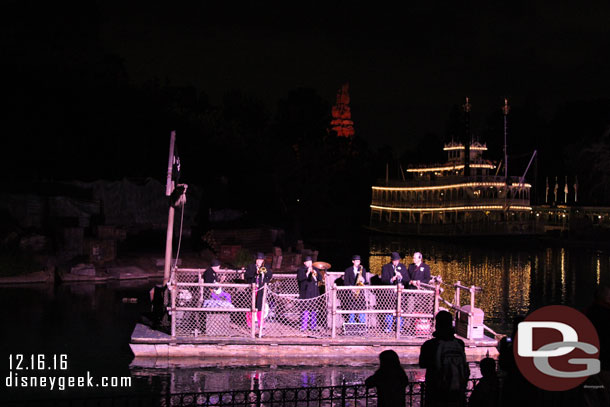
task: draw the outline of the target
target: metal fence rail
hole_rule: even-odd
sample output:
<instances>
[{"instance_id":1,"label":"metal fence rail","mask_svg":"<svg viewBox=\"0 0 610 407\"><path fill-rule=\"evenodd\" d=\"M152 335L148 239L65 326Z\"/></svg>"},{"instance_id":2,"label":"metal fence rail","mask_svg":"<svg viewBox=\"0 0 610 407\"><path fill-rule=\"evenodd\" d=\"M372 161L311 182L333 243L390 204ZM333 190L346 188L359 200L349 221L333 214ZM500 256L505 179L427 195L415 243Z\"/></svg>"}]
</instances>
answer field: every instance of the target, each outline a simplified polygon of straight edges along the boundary
<instances>
[{"instance_id":1,"label":"metal fence rail","mask_svg":"<svg viewBox=\"0 0 610 407\"><path fill-rule=\"evenodd\" d=\"M248 328L247 316L255 309L255 297L257 290L253 285L241 284L213 284L198 282L196 283L176 283L175 288L171 291L172 305L172 336L192 337L203 336L254 336L254 330Z\"/></svg>"},{"instance_id":2,"label":"metal fence rail","mask_svg":"<svg viewBox=\"0 0 610 407\"><path fill-rule=\"evenodd\" d=\"M338 386L268 389L253 388L248 390L192 393L121 395L102 397L72 398L67 397L35 400L9 400L0 397L0 404L4 407L184 407L188 406L231 407L269 407L273 406L326 407L377 407L377 395L374 388L367 389L363 384L345 384ZM538 407L579 406L585 403L582 393L577 391L557 392L537 389L527 392L527 399L522 400L527 405L534 405ZM425 407L425 383L415 382L408 385L405 396L405 405L409 407ZM500 382L498 397L501 405L507 405L504 398L503 377L499 376ZM468 400L479 379L470 379L465 393Z\"/></svg>"},{"instance_id":3,"label":"metal fence rail","mask_svg":"<svg viewBox=\"0 0 610 407\"><path fill-rule=\"evenodd\" d=\"M435 291L405 289L398 286L366 286L358 288L350 287L334 287L331 292L335 306L330 308L336 313L336 335L366 337L370 336L377 337L394 336L398 338L402 336L428 338L431 334L432 322L434 318L435 302Z\"/></svg>"},{"instance_id":4,"label":"metal fence rail","mask_svg":"<svg viewBox=\"0 0 610 407\"><path fill-rule=\"evenodd\" d=\"M155 407L182 407L186 406L233 407L265 407L269 406L330 407L340 406L345 407L372 407L377 405L377 395L374 388L368 388L363 384L345 384L336 386L268 389L261 389L237 390L213 392L128 396L121 396L79 399L66 399L8 402L7 406L28 406L37 407L42 406L101 407L111 406L122 407L140 406ZM421 382L408 383L406 390L405 401L407 406L418 407L423 405L422 396L425 391L425 384ZM479 379L470 379L467 390L467 397L471 392Z\"/></svg>"}]
</instances>

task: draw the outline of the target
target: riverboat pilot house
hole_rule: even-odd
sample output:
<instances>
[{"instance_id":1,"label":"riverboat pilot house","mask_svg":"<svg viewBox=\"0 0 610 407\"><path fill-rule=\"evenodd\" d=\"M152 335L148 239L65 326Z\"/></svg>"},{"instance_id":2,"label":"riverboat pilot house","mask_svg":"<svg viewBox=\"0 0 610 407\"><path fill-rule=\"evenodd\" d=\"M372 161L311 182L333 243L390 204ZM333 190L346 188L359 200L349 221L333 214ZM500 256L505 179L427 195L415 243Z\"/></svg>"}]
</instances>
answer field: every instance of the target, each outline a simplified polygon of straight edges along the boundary
<instances>
[{"instance_id":1,"label":"riverboat pilot house","mask_svg":"<svg viewBox=\"0 0 610 407\"><path fill-rule=\"evenodd\" d=\"M517 177L497 176L492 174L497 168L492 162L483 158L483 152L487 150L486 144L473 141L467 150L463 143L453 141L443 146L449 157L447 163L410 168L406 171L409 179L402 181L386 181L372 187L372 198L370 224L372 229L391 233L433 235L489 235L528 234L533 233L535 228L531 220L530 192L531 186Z\"/></svg>"}]
</instances>

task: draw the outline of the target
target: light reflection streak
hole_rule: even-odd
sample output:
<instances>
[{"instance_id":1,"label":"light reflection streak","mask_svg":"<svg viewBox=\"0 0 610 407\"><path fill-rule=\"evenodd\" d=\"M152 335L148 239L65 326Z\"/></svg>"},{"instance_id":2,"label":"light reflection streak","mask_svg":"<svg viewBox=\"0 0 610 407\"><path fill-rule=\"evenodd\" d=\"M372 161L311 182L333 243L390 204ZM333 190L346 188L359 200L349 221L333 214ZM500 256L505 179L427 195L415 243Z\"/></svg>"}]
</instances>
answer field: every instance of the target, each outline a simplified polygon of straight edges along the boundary
<instances>
[{"instance_id":1,"label":"light reflection streak","mask_svg":"<svg viewBox=\"0 0 610 407\"><path fill-rule=\"evenodd\" d=\"M600 284L601 268L601 264L600 253L598 252L596 256L596 280L598 287Z\"/></svg>"},{"instance_id":2,"label":"light reflection streak","mask_svg":"<svg viewBox=\"0 0 610 407\"><path fill-rule=\"evenodd\" d=\"M546 277L549 273L551 277L550 285L551 291L550 300L553 304L555 301L555 297L556 275L558 274L551 271L555 270L553 262L552 249L548 248L546 251L546 259L543 272ZM547 280L545 277L545 283Z\"/></svg>"},{"instance_id":3,"label":"light reflection streak","mask_svg":"<svg viewBox=\"0 0 610 407\"><path fill-rule=\"evenodd\" d=\"M476 296L476 306L485 312L485 323L499 332L508 333L512 325L512 318L519 314L526 314L545 305L560 304L580 308L588 306L591 300L590 294L598 284L610 283L610 255L609 251L590 250L586 248L571 249L558 247L520 248L462 243L458 244L411 238L398 238L372 237L370 241L370 272L379 273L382 266L390 261L389 253L396 251L405 256L403 263L408 266L413 252L420 251L431 268L432 275L441 275L445 283L443 297L446 301L453 302L454 291L452 284L459 280L466 286L474 285L482 287L484 291ZM466 291L461 298L461 305L469 304L469 295Z\"/></svg>"},{"instance_id":4,"label":"light reflection streak","mask_svg":"<svg viewBox=\"0 0 610 407\"><path fill-rule=\"evenodd\" d=\"M482 309L485 313L485 320L505 322L507 315L523 314L528 312L530 306L531 278L532 269L530 261L521 261L517 254L504 259L497 253L487 254L475 262L472 254L466 255L463 262L456 259L445 259L446 256L436 256L432 258L424 259L430 266L432 275L441 275L445 283L443 297L446 301L453 302L455 291L452 284L459 280L464 285L469 286L473 285L483 287L483 292L476 295L476 307ZM370 271L379 275L382 266L391 260L384 249L383 254L378 251L371 253L369 260ZM460 305L466 305L470 303L470 295L468 291L461 290ZM509 284L504 287L503 283L504 267L508 267ZM410 256L402 261L408 266L410 262ZM392 248L402 253L398 248Z\"/></svg>"},{"instance_id":5,"label":"light reflection streak","mask_svg":"<svg viewBox=\"0 0 610 407\"><path fill-rule=\"evenodd\" d=\"M561 277L561 302L565 304L566 294L566 280L565 259L565 249L561 247L561 257L560 261Z\"/></svg>"}]
</instances>

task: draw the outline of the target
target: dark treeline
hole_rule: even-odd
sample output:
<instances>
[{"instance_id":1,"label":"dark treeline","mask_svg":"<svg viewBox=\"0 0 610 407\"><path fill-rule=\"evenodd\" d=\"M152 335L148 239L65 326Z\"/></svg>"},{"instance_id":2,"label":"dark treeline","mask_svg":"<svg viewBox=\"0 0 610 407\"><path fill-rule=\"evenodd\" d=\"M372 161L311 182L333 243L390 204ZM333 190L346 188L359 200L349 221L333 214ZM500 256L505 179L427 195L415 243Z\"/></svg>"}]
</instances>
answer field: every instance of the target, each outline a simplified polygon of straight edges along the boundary
<instances>
[{"instance_id":1,"label":"dark treeline","mask_svg":"<svg viewBox=\"0 0 610 407\"><path fill-rule=\"evenodd\" d=\"M178 131L178 152L182 161L182 181L203 187L202 211L229 207L247 212L246 220L288 227L300 236L350 230L367 222L371 183L385 176L387 162L391 178L397 178L399 169L411 164L443 161L442 143L461 136L464 121L459 106L447 113L445 134L414 135L406 151L394 151L391 145L372 150L365 141L374 139L375 134L360 134L355 116L356 136L352 141L337 138L329 130L331 105L310 88L296 88L279 99L276 106L267 106L255 96L239 90L228 90L220 102L211 103L204 90L189 86L175 86L167 79L152 79L142 84L131 81L122 60L102 47L99 34L99 15L94 6L82 5L80 10L58 10L62 5L38 3L35 10L26 3L14 2L2 12L3 90L5 102L2 143L2 178L17 181L119 179L125 177L153 177L164 180L170 131ZM578 177L580 202L598 205L610 203L610 146L610 99L569 103L559 107L549 121L536 106L515 106L509 117L509 168L511 175L522 175L533 149L538 149L538 159L526 178L537 185L537 202L544 198L544 177ZM487 157L498 161L502 156L502 115L499 109L493 116L480 118L473 113L473 133L490 147Z\"/></svg>"}]
</instances>

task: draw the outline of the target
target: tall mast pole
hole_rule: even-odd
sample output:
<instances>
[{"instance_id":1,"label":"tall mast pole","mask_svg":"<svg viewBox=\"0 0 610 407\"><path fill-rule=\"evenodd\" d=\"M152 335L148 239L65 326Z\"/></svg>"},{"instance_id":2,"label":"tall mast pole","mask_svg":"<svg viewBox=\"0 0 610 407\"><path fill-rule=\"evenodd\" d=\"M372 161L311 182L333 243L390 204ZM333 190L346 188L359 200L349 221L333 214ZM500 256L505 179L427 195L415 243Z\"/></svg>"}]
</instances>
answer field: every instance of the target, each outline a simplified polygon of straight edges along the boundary
<instances>
[{"instance_id":1,"label":"tall mast pole","mask_svg":"<svg viewBox=\"0 0 610 407\"><path fill-rule=\"evenodd\" d=\"M471 105L469 102L469 97L466 97L466 101L463 107L465 114L465 126L464 149L464 176L466 177L470 176L470 148L471 142L470 121L470 117Z\"/></svg>"},{"instance_id":2,"label":"tall mast pole","mask_svg":"<svg viewBox=\"0 0 610 407\"><path fill-rule=\"evenodd\" d=\"M502 108L503 113L504 117L504 162L505 182L508 183L508 174L507 151L507 118L510 108L508 104L507 98L504 98L504 105Z\"/></svg>"},{"instance_id":3,"label":"tall mast pole","mask_svg":"<svg viewBox=\"0 0 610 407\"><path fill-rule=\"evenodd\" d=\"M167 284L170 278L170 270L173 247L174 216L175 210L171 203L169 206L168 222L166 238L165 263L164 264L164 284ZM176 132L172 130L170 138L170 145L166 184L166 196L169 197L172 193L174 189L174 183L172 179L173 166L175 162L174 147L175 146Z\"/></svg>"}]
</instances>

